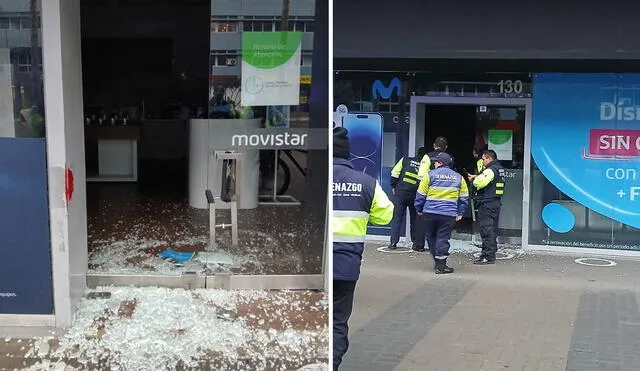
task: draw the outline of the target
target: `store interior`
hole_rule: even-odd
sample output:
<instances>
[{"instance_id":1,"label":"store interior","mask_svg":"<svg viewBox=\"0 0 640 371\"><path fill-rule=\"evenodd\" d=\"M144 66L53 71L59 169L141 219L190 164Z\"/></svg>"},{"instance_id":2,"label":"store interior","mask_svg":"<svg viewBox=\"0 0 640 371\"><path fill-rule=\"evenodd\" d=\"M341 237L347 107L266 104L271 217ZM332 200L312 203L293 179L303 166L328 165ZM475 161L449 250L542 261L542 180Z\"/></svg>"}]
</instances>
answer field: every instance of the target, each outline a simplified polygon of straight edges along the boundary
<instances>
[{"instance_id":1,"label":"store interior","mask_svg":"<svg viewBox=\"0 0 640 371\"><path fill-rule=\"evenodd\" d=\"M448 141L447 152L454 157L454 169L461 174L473 174L476 161L473 157L473 149L476 144L487 144L489 130L512 130L513 136L512 157L508 159L499 159L508 174L515 174L515 178L508 178L505 193L499 226L499 237L522 237L522 184L508 187L513 180L522 182L524 151L524 108L493 105L449 104L425 104L424 145L428 150L432 150L435 137L444 136ZM455 234L462 235L469 235L477 233L477 225L469 207L462 220L456 224ZM468 181L469 188L472 193L474 189Z\"/></svg>"},{"instance_id":2,"label":"store interior","mask_svg":"<svg viewBox=\"0 0 640 371\"><path fill-rule=\"evenodd\" d=\"M297 150L278 156L288 168L289 182L286 194L299 202L291 205L265 204L238 212L239 245L231 246L231 228L216 229L217 248L209 248L209 209L192 207L189 201L190 119L209 120L222 117L211 115L212 101L222 81L211 76L211 1L187 2L151 2L147 5L106 2L81 1L83 95L85 124L85 157L87 173L87 200L89 272L121 274L180 274L186 271L207 274L222 272L237 274L320 274L322 266L322 244L310 244L304 213L306 154ZM273 178L273 167L263 162L276 160L272 152L262 153L259 173L261 189L256 192L269 194L274 187L263 180ZM292 126L303 127L308 124L308 113L291 106ZM216 219L229 224L231 210L227 207L216 211ZM253 107L254 118L264 119L265 107ZM179 259L164 259L161 254L168 251L187 254L175 254ZM283 170L280 165L276 187L281 188Z\"/></svg>"}]
</instances>

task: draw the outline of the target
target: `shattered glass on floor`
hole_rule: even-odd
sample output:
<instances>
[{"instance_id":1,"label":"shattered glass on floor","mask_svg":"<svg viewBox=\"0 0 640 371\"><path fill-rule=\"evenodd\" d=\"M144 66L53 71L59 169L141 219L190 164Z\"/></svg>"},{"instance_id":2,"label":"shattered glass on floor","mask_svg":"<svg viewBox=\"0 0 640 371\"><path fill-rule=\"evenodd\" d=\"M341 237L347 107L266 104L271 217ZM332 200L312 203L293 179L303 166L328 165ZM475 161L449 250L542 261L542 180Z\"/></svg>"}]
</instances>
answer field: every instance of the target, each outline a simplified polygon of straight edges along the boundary
<instances>
[{"instance_id":1,"label":"shattered glass on floor","mask_svg":"<svg viewBox=\"0 0 640 371\"><path fill-rule=\"evenodd\" d=\"M0 351L8 352L0 364L9 368L46 369L185 370L216 370L227 369L250 370L319 370L328 363L328 299L324 293L309 291L266 291L186 290L181 289L101 287L90 291L81 301L72 326L67 333L59 338L39 338L26 341L10 339L0 340Z\"/></svg>"},{"instance_id":2,"label":"shattered glass on floor","mask_svg":"<svg viewBox=\"0 0 640 371\"><path fill-rule=\"evenodd\" d=\"M88 194L89 273L178 275L186 271L193 271L203 274L230 273L235 274L320 274L322 265L322 243L310 241L310 226L306 226L303 206L263 206L250 210L239 210L239 246L231 247L231 232L229 228L216 230L217 250L209 250L209 229L208 211L191 208L183 198L157 194L142 195L134 186L108 184L96 186ZM193 258L180 266L159 256L167 248L179 253L195 253ZM216 214L218 223L227 222L230 216L230 210L218 210Z\"/></svg>"}]
</instances>

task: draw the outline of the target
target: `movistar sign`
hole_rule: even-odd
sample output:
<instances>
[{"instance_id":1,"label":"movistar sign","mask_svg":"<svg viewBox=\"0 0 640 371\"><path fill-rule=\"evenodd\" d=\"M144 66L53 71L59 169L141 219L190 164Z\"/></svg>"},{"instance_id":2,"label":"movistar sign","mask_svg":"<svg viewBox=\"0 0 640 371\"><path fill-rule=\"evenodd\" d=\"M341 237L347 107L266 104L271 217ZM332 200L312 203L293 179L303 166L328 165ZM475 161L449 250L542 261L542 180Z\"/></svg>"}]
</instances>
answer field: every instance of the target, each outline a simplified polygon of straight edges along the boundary
<instances>
[{"instance_id":1,"label":"movistar sign","mask_svg":"<svg viewBox=\"0 0 640 371\"><path fill-rule=\"evenodd\" d=\"M385 99L389 99L393 93L394 89L397 89L396 93L399 97L401 89L401 84L400 79L396 77L392 79L388 86L386 86L379 80L374 81L372 88L372 99L378 99L380 98Z\"/></svg>"}]
</instances>

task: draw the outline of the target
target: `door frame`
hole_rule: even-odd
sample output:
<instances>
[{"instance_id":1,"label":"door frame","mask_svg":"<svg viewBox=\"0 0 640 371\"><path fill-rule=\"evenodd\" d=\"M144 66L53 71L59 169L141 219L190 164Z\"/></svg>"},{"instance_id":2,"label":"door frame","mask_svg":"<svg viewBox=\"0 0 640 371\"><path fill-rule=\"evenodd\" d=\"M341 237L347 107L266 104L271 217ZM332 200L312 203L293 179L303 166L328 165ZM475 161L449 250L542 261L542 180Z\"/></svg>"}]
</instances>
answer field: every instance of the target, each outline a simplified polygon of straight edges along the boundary
<instances>
[{"instance_id":1,"label":"door frame","mask_svg":"<svg viewBox=\"0 0 640 371\"><path fill-rule=\"evenodd\" d=\"M523 183L523 191L522 228L521 247L526 249L529 236L530 186L531 156L532 98L526 98L482 97L435 96L412 96L410 100L409 145L408 152L408 156L415 156L419 138L421 143L424 143L424 127L419 127L416 123L425 121L425 111L426 105L442 105L446 104L453 105L476 105L525 107L524 142ZM410 225L408 215L406 219L405 242L410 234Z\"/></svg>"}]
</instances>

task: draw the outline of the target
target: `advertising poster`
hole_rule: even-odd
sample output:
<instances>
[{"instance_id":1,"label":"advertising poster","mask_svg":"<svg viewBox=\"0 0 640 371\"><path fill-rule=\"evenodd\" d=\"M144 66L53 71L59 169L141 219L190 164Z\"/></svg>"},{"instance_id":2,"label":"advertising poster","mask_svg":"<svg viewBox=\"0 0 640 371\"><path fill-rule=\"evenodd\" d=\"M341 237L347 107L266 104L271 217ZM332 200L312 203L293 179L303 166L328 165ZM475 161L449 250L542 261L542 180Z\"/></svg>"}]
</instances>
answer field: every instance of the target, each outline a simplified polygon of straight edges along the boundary
<instances>
[{"instance_id":1,"label":"advertising poster","mask_svg":"<svg viewBox=\"0 0 640 371\"><path fill-rule=\"evenodd\" d=\"M257 106L298 105L300 96L301 32L242 32L242 81L241 102L242 106Z\"/></svg>"},{"instance_id":2,"label":"advertising poster","mask_svg":"<svg viewBox=\"0 0 640 371\"><path fill-rule=\"evenodd\" d=\"M389 172L383 172L383 118L381 114L377 113L345 113L342 119L342 126L348 130L349 141L351 156L350 160L353 164L355 170L364 172L371 176L378 181L388 195L392 194L387 186L390 185ZM390 226L378 226L370 224L367 229L367 234L378 235L389 235L390 231Z\"/></svg>"},{"instance_id":3,"label":"advertising poster","mask_svg":"<svg viewBox=\"0 0 640 371\"><path fill-rule=\"evenodd\" d=\"M374 178L381 183L383 130L383 119L381 115L376 113L352 113L346 115L343 120L343 125L348 131L349 142L351 154L351 160L355 169L366 173Z\"/></svg>"},{"instance_id":4,"label":"advertising poster","mask_svg":"<svg viewBox=\"0 0 640 371\"><path fill-rule=\"evenodd\" d=\"M640 250L640 241L637 237L640 230L640 74L569 74L554 73L536 75L534 81L532 121L532 156L536 167L532 171L531 201L532 213L530 243L562 246Z\"/></svg>"},{"instance_id":5,"label":"advertising poster","mask_svg":"<svg viewBox=\"0 0 640 371\"><path fill-rule=\"evenodd\" d=\"M513 131L509 130L488 130L488 148L495 151L497 155L498 160L505 161L513 161Z\"/></svg>"},{"instance_id":6,"label":"advertising poster","mask_svg":"<svg viewBox=\"0 0 640 371\"><path fill-rule=\"evenodd\" d=\"M49 218L45 140L40 138L0 138L0 242L0 314L53 314L53 296L49 226Z\"/></svg>"}]
</instances>

